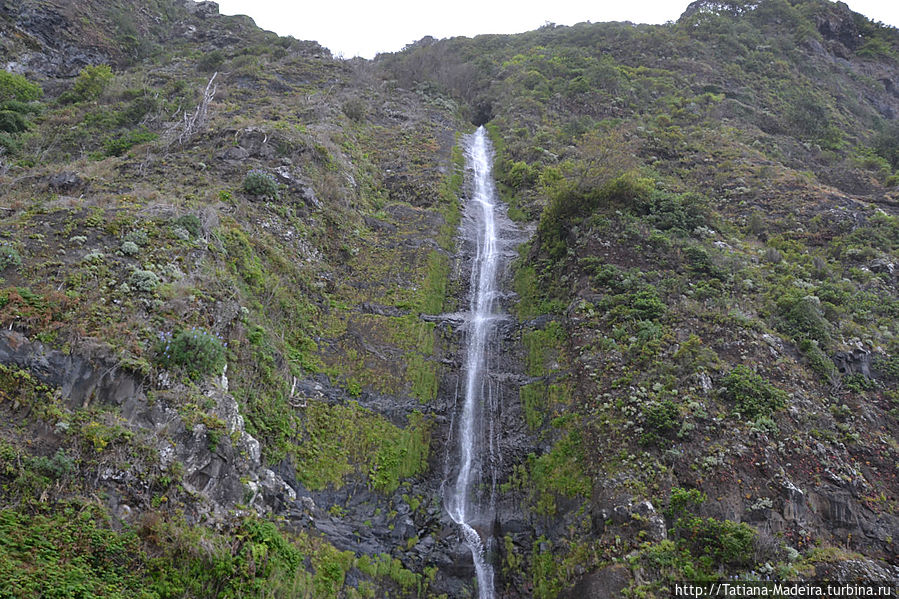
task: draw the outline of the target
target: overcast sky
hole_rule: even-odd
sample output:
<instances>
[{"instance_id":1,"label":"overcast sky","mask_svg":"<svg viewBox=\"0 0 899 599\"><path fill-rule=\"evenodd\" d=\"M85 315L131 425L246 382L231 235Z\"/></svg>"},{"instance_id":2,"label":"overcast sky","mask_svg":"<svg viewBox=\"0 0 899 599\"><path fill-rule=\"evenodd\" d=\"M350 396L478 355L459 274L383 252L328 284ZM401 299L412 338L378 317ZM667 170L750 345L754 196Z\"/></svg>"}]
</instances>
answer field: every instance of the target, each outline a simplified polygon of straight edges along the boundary
<instances>
[{"instance_id":1,"label":"overcast sky","mask_svg":"<svg viewBox=\"0 0 899 599\"><path fill-rule=\"evenodd\" d=\"M260 27L299 39L317 41L337 55L347 58L359 55L370 59L378 52L395 51L427 35L439 38L476 35L486 33L517 33L534 29L548 22L564 25L571 25L579 22L628 21L639 23L661 23L678 18L691 0L443 0L436 2L425 0L314 0L306 2L294 0L218 0L221 12L225 14L245 14L252 17ZM899 26L899 0L846 0L850 8L871 18L895 26Z\"/></svg>"}]
</instances>

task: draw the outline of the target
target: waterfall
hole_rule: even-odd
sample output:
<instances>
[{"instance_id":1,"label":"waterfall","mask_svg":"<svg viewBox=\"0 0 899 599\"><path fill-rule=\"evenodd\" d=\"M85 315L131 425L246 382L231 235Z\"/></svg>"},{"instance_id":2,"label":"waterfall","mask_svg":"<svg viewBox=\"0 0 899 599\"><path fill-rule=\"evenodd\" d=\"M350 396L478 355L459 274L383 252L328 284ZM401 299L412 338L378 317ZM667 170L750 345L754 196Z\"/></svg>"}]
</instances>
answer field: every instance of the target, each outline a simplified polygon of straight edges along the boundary
<instances>
[{"instance_id":1,"label":"waterfall","mask_svg":"<svg viewBox=\"0 0 899 599\"><path fill-rule=\"evenodd\" d=\"M489 378L490 361L497 349L496 321L501 318L497 287L498 269L503 257L496 221L505 222L505 214L499 209L491 169L492 154L483 126L467 139L466 163L471 179L471 197L467 203L463 233L471 254L471 271L469 309L465 321L465 345L463 401L458 419L458 469L455 482L445 487L447 510L453 521L459 525L464 539L471 551L476 573L480 599L494 599L494 571L486 556L493 543L491 531L493 516L498 464L501 458L496 450L494 423L497 409L499 389ZM486 534L478 533L479 526Z\"/></svg>"}]
</instances>

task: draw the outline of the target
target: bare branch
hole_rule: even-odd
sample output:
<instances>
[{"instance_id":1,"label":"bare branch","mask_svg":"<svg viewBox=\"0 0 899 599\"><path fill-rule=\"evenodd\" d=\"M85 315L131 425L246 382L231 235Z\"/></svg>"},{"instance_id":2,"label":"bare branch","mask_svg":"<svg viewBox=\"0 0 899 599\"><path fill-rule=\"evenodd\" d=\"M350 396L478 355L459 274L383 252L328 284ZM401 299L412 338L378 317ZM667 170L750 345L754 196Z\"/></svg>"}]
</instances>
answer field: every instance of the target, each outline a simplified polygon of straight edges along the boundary
<instances>
[{"instance_id":1,"label":"bare branch","mask_svg":"<svg viewBox=\"0 0 899 599\"><path fill-rule=\"evenodd\" d=\"M203 97L193 113L184 112L183 116L183 120L177 122L170 127L167 133L170 139L169 146L173 145L176 141L179 145L184 145L199 132L205 129L208 123L209 113L209 107L215 96L218 86L213 84L218 73L216 72L211 77L204 91Z\"/></svg>"}]
</instances>

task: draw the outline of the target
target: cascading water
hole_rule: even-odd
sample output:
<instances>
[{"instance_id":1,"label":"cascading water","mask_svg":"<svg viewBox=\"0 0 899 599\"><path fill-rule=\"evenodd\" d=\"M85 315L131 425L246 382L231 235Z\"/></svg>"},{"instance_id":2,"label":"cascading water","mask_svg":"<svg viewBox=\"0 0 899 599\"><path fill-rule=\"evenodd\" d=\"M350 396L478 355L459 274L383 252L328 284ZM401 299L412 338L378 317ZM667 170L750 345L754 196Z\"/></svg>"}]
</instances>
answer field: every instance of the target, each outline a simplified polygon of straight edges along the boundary
<instances>
[{"instance_id":1,"label":"cascading water","mask_svg":"<svg viewBox=\"0 0 899 599\"><path fill-rule=\"evenodd\" d=\"M471 177L471 197L466 207L465 242L470 245L472 257L469 311L465 321L466 338L463 404L458 419L458 470L455 482L445 487L447 509L452 520L459 525L466 543L471 550L477 578L480 599L491 599L495 596L493 568L486 557L493 541L491 534L483 536L476 529L489 530L492 524L499 454L496 450L494 422L499 390L489 377L490 360L496 350L496 323L502 316L497 300L498 269L503 257L496 221L505 222L505 215L498 209L491 169L491 152L484 127L480 127L468 140L467 164Z\"/></svg>"}]
</instances>

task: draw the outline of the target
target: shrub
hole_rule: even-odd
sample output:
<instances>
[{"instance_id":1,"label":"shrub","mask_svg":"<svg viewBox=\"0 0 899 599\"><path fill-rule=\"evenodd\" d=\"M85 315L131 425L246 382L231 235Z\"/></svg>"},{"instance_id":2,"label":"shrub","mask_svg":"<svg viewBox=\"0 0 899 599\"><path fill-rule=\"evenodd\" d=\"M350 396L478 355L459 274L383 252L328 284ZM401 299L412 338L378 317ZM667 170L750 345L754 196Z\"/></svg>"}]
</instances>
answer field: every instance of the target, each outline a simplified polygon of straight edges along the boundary
<instances>
[{"instance_id":1,"label":"shrub","mask_svg":"<svg viewBox=\"0 0 899 599\"><path fill-rule=\"evenodd\" d=\"M145 245L148 241L148 237L146 231L142 229L138 229L129 232L124 236L123 241L126 242L131 242L139 246Z\"/></svg>"},{"instance_id":2,"label":"shrub","mask_svg":"<svg viewBox=\"0 0 899 599\"><path fill-rule=\"evenodd\" d=\"M785 406L787 402L787 395L745 365L737 365L722 380L723 387L722 392L723 397L736 403L736 409L744 418L751 419L761 416L768 416L774 411Z\"/></svg>"},{"instance_id":3,"label":"shrub","mask_svg":"<svg viewBox=\"0 0 899 599\"><path fill-rule=\"evenodd\" d=\"M13 134L22 132L27 130L29 126L29 121L22 113L10 110L0 110L0 131Z\"/></svg>"},{"instance_id":4,"label":"shrub","mask_svg":"<svg viewBox=\"0 0 899 599\"><path fill-rule=\"evenodd\" d=\"M764 257L765 262L772 264L776 264L780 263L783 259L783 257L779 250L770 247L765 250Z\"/></svg>"},{"instance_id":5,"label":"shrub","mask_svg":"<svg viewBox=\"0 0 899 599\"><path fill-rule=\"evenodd\" d=\"M0 272L11 266L17 269L21 266L22 262L19 252L13 247L3 244L5 245L0 245Z\"/></svg>"},{"instance_id":6,"label":"shrub","mask_svg":"<svg viewBox=\"0 0 899 599\"><path fill-rule=\"evenodd\" d=\"M532 169L528 164L522 161L512 163L505 178L505 183L511 187L516 189L520 189L532 186L537 180L536 169Z\"/></svg>"},{"instance_id":7,"label":"shrub","mask_svg":"<svg viewBox=\"0 0 899 599\"><path fill-rule=\"evenodd\" d=\"M878 155L887 160L894 169L899 169L899 123L891 122L882 129L875 137L873 141L874 149Z\"/></svg>"},{"instance_id":8,"label":"shrub","mask_svg":"<svg viewBox=\"0 0 899 599\"><path fill-rule=\"evenodd\" d=\"M199 218L193 214L186 214L175 220L174 224L182 228L189 233L190 237L196 237L200 235L202 231L202 224Z\"/></svg>"},{"instance_id":9,"label":"shrub","mask_svg":"<svg viewBox=\"0 0 899 599\"><path fill-rule=\"evenodd\" d=\"M705 200L696 194L674 194L660 190L655 190L635 206L635 212L644 217L660 230L678 230L689 232L706 224L706 217L707 209Z\"/></svg>"},{"instance_id":10,"label":"shrub","mask_svg":"<svg viewBox=\"0 0 899 599\"><path fill-rule=\"evenodd\" d=\"M826 347L831 340L831 326L824 316L819 298L812 296L796 297L795 295L782 298L778 303L778 311L780 318L779 329L797 339L808 339L815 340L821 347Z\"/></svg>"},{"instance_id":11,"label":"shrub","mask_svg":"<svg viewBox=\"0 0 899 599\"><path fill-rule=\"evenodd\" d=\"M752 562L753 544L757 533L746 524L712 518L704 518L697 516L686 516L677 520L674 530L676 535L680 537L682 543L695 555L709 556L715 564L726 564L736 566L747 565Z\"/></svg>"},{"instance_id":12,"label":"shrub","mask_svg":"<svg viewBox=\"0 0 899 599\"><path fill-rule=\"evenodd\" d=\"M744 523L700 517L694 514L707 497L700 490L675 487L671 492L669 507L665 510L665 514L673 523L671 533L680 548L689 550L692 555L710 557L713 564L724 564L736 566L747 565L752 562L753 546L756 534L753 529Z\"/></svg>"},{"instance_id":13,"label":"shrub","mask_svg":"<svg viewBox=\"0 0 899 599\"><path fill-rule=\"evenodd\" d=\"M345 102L342 106L342 110L347 117L356 122L362 122L365 116L365 106L362 101L357 98L353 98Z\"/></svg>"},{"instance_id":14,"label":"shrub","mask_svg":"<svg viewBox=\"0 0 899 599\"><path fill-rule=\"evenodd\" d=\"M43 94L41 87L35 84L30 82L23 76L0 69L0 103L6 103L12 101L27 102L31 102L39 99Z\"/></svg>"},{"instance_id":15,"label":"shrub","mask_svg":"<svg viewBox=\"0 0 899 599\"><path fill-rule=\"evenodd\" d=\"M224 54L219 50L214 50L214 51L204 54L198 62L197 68L200 72L207 73L211 73L218 70L224 62L225 58Z\"/></svg>"},{"instance_id":16,"label":"shrub","mask_svg":"<svg viewBox=\"0 0 899 599\"><path fill-rule=\"evenodd\" d=\"M119 137L108 139L104 144L104 155L108 157L115 156L120 156L136 145L152 141L158 137L157 134L142 129L130 131Z\"/></svg>"},{"instance_id":17,"label":"shrub","mask_svg":"<svg viewBox=\"0 0 899 599\"><path fill-rule=\"evenodd\" d=\"M843 383L848 390L858 393L875 389L877 385L875 381L860 373L852 373L843 377Z\"/></svg>"},{"instance_id":18,"label":"shrub","mask_svg":"<svg viewBox=\"0 0 899 599\"><path fill-rule=\"evenodd\" d=\"M76 79L72 92L76 101L85 101L97 99L109 85L114 77L112 70L108 65L89 65L83 68L79 73Z\"/></svg>"},{"instance_id":19,"label":"shrub","mask_svg":"<svg viewBox=\"0 0 899 599\"><path fill-rule=\"evenodd\" d=\"M670 435L680 428L680 419L678 407L669 398L661 402L650 404L644 408L643 412L645 429L646 429L641 438L641 443L647 445L658 443L661 439Z\"/></svg>"},{"instance_id":20,"label":"shrub","mask_svg":"<svg viewBox=\"0 0 899 599\"><path fill-rule=\"evenodd\" d=\"M799 344L800 349L807 359L812 370L818 374L824 380L829 382L836 373L836 368L832 360L821 350L816 341L804 339Z\"/></svg>"},{"instance_id":21,"label":"shrub","mask_svg":"<svg viewBox=\"0 0 899 599\"><path fill-rule=\"evenodd\" d=\"M541 244L553 259L558 260L566 254L567 250L566 240L568 231L574 220L592 212L598 208L606 208L616 205L629 205L642 203L653 192L654 184L652 180L640 177L632 172L628 172L597 187L579 187L577 183L563 179L560 174L546 185L550 200L541 216L538 227ZM549 169L545 169L543 175L547 174ZM541 183L546 178L541 176Z\"/></svg>"},{"instance_id":22,"label":"shrub","mask_svg":"<svg viewBox=\"0 0 899 599\"><path fill-rule=\"evenodd\" d=\"M707 499L706 495L697 489L686 489L679 487L672 487L669 506L664 512L665 516L671 520L675 520L684 514L697 508Z\"/></svg>"},{"instance_id":23,"label":"shrub","mask_svg":"<svg viewBox=\"0 0 899 599\"><path fill-rule=\"evenodd\" d=\"M245 177L243 183L243 187L244 191L252 195L262 197L277 197L278 193L278 185L274 178L269 174L255 169L248 172Z\"/></svg>"},{"instance_id":24,"label":"shrub","mask_svg":"<svg viewBox=\"0 0 899 599\"><path fill-rule=\"evenodd\" d=\"M629 304L635 318L642 320L655 320L661 317L666 311L666 306L659 298L654 288L649 287L641 290L631 296Z\"/></svg>"},{"instance_id":25,"label":"shrub","mask_svg":"<svg viewBox=\"0 0 899 599\"><path fill-rule=\"evenodd\" d=\"M131 288L143 292L152 292L159 283L159 279L153 271L136 269L132 273L129 279L128 283Z\"/></svg>"},{"instance_id":26,"label":"shrub","mask_svg":"<svg viewBox=\"0 0 899 599\"><path fill-rule=\"evenodd\" d=\"M203 329L193 328L189 330L182 330L173 335L169 333L161 333L156 348L156 363L165 368L177 368L182 370L191 378L196 379L208 374L220 372L225 364L225 345L219 337Z\"/></svg>"},{"instance_id":27,"label":"shrub","mask_svg":"<svg viewBox=\"0 0 899 599\"><path fill-rule=\"evenodd\" d=\"M140 251L139 246L135 243L131 241L126 241L122 243L120 248L121 252L126 256L132 256L137 255Z\"/></svg>"}]
</instances>

